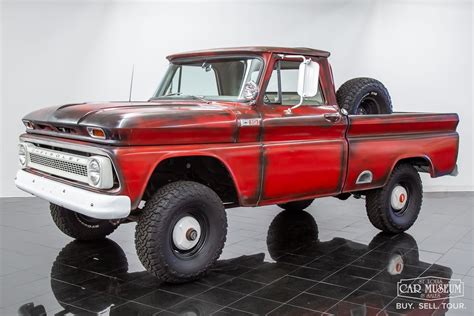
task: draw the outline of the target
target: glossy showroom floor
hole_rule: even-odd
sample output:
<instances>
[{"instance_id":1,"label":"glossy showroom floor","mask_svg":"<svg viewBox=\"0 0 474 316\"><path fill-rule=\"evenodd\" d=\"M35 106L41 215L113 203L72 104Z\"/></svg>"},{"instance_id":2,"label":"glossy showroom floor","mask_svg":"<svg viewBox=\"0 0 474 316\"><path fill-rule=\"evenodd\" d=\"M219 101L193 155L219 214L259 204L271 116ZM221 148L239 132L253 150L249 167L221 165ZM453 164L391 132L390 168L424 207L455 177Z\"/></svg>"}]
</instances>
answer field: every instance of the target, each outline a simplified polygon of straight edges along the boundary
<instances>
[{"instance_id":1,"label":"glossy showroom floor","mask_svg":"<svg viewBox=\"0 0 474 316\"><path fill-rule=\"evenodd\" d=\"M44 315L44 310L49 315L174 315L240 315L255 314L286 315L317 315L323 312L341 315L390 315L404 314L417 315L474 314L473 293L474 280L473 255L473 216L474 196L471 192L446 194L425 194L424 204L418 221L407 234L388 236L381 234L372 227L365 215L364 201L351 198L345 202L332 198L319 199L305 212L285 212L274 206L257 209L243 208L228 210L229 231L226 246L218 263L208 276L197 282L181 285L162 284L145 272L136 255L134 247L134 224L123 224L109 239L93 243L76 242L60 233L49 217L47 203L34 198L10 198L1 200L1 315ZM419 311L418 301L397 297L397 280L420 276L433 276L445 278L447 282L459 279L464 283L464 297L449 299L451 310L445 310L439 300ZM406 303L414 303L413 309Z\"/></svg>"}]
</instances>

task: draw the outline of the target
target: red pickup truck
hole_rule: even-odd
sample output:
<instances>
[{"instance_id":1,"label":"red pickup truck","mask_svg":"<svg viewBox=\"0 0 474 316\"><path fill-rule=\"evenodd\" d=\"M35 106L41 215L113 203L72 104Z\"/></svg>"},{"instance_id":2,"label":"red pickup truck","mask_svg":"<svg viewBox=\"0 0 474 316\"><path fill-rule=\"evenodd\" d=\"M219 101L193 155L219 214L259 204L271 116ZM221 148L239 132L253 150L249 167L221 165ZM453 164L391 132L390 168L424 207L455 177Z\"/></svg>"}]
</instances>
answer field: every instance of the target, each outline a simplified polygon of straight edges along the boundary
<instances>
[{"instance_id":1,"label":"red pickup truck","mask_svg":"<svg viewBox=\"0 0 474 316\"><path fill-rule=\"evenodd\" d=\"M19 153L20 168L15 181L20 189L49 201L53 220L64 233L76 239L93 240L111 234L121 223L136 222L136 251L147 270L168 282L182 282L199 278L217 260L225 243L227 227L225 208L277 204L283 208L297 212L319 197L330 196L346 199L351 195L365 197L368 217L374 226L386 232L395 233L407 230L417 218L422 202L422 185L418 172L427 172L433 177L455 174L459 139L456 129L459 120L457 114L393 113L389 93L379 81L368 78L356 78L345 83L336 92L327 52L308 48L242 47L191 52L168 56L169 68L153 97L143 102L76 103L36 110L23 118L27 133L20 136Z\"/></svg>"}]
</instances>

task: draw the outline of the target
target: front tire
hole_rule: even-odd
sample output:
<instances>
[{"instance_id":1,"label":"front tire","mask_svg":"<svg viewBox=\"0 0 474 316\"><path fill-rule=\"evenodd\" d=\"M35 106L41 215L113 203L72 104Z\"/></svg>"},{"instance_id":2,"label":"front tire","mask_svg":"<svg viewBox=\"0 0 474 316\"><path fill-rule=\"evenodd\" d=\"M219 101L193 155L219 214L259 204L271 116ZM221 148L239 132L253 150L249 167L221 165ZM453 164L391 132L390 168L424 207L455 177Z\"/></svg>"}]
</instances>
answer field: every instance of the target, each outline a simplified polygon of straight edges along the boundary
<instances>
[{"instance_id":1,"label":"front tire","mask_svg":"<svg viewBox=\"0 0 474 316\"><path fill-rule=\"evenodd\" d=\"M75 239L84 241L102 239L113 232L118 226L107 220L102 220L89 217L70 210L55 204L50 204L50 210L52 218L58 228L65 234Z\"/></svg>"},{"instance_id":2,"label":"front tire","mask_svg":"<svg viewBox=\"0 0 474 316\"><path fill-rule=\"evenodd\" d=\"M207 186L195 182L185 181L177 181L161 187L152 198L148 200L138 220L136 228L135 241L138 257L146 269L160 279L170 283L181 283L191 281L202 277L216 261L220 255L226 239L227 227L226 213L222 202L218 195Z\"/></svg>"},{"instance_id":3,"label":"front tire","mask_svg":"<svg viewBox=\"0 0 474 316\"><path fill-rule=\"evenodd\" d=\"M400 233L407 230L413 225L417 218L421 209L422 201L422 183L419 174L413 166L406 164L402 164L395 167L385 187L366 192L366 208L369 219L375 227L385 232L392 233Z\"/></svg>"}]
</instances>

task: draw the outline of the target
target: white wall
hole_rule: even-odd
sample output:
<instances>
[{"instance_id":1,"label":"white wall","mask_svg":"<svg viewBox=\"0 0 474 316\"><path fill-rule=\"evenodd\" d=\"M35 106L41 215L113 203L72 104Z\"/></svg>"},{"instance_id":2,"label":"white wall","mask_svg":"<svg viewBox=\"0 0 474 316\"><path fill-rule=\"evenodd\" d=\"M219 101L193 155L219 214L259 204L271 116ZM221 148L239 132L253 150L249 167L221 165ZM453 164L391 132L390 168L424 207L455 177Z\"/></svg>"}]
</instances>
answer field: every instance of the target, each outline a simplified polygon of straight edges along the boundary
<instances>
[{"instance_id":1,"label":"white wall","mask_svg":"<svg viewBox=\"0 0 474 316\"><path fill-rule=\"evenodd\" d=\"M424 178L426 190L473 190L473 80L473 55L472 2L460 0L365 0L358 1L315 0L311 1L220 1L210 2L188 1L161 2L157 1L137 2L88 1L34 2L4 1L1 15L2 33L1 166L0 196L19 196L24 194L14 187L13 180L17 165L16 149L17 137L23 130L20 117L31 111L45 106L85 100L115 100L127 98L131 66L135 64L134 99L147 99L154 90L167 64L165 55L180 51L216 47L252 45L305 46L332 51L331 59L337 85L354 76L368 76L377 78L386 84L392 96L395 110L408 111L456 112L460 114L461 147L459 157L460 176L435 179Z\"/></svg>"}]
</instances>

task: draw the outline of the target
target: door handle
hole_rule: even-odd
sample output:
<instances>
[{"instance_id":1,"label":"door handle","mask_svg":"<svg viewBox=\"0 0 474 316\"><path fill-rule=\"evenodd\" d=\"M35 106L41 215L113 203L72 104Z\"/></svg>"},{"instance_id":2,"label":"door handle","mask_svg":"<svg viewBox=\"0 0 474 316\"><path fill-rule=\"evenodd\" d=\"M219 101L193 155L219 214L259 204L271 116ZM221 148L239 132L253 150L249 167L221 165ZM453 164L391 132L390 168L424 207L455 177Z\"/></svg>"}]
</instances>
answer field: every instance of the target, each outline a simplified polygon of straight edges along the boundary
<instances>
[{"instance_id":1,"label":"door handle","mask_svg":"<svg viewBox=\"0 0 474 316\"><path fill-rule=\"evenodd\" d=\"M325 113L324 116L325 120L334 123L339 122L341 119L341 115L338 113Z\"/></svg>"}]
</instances>

